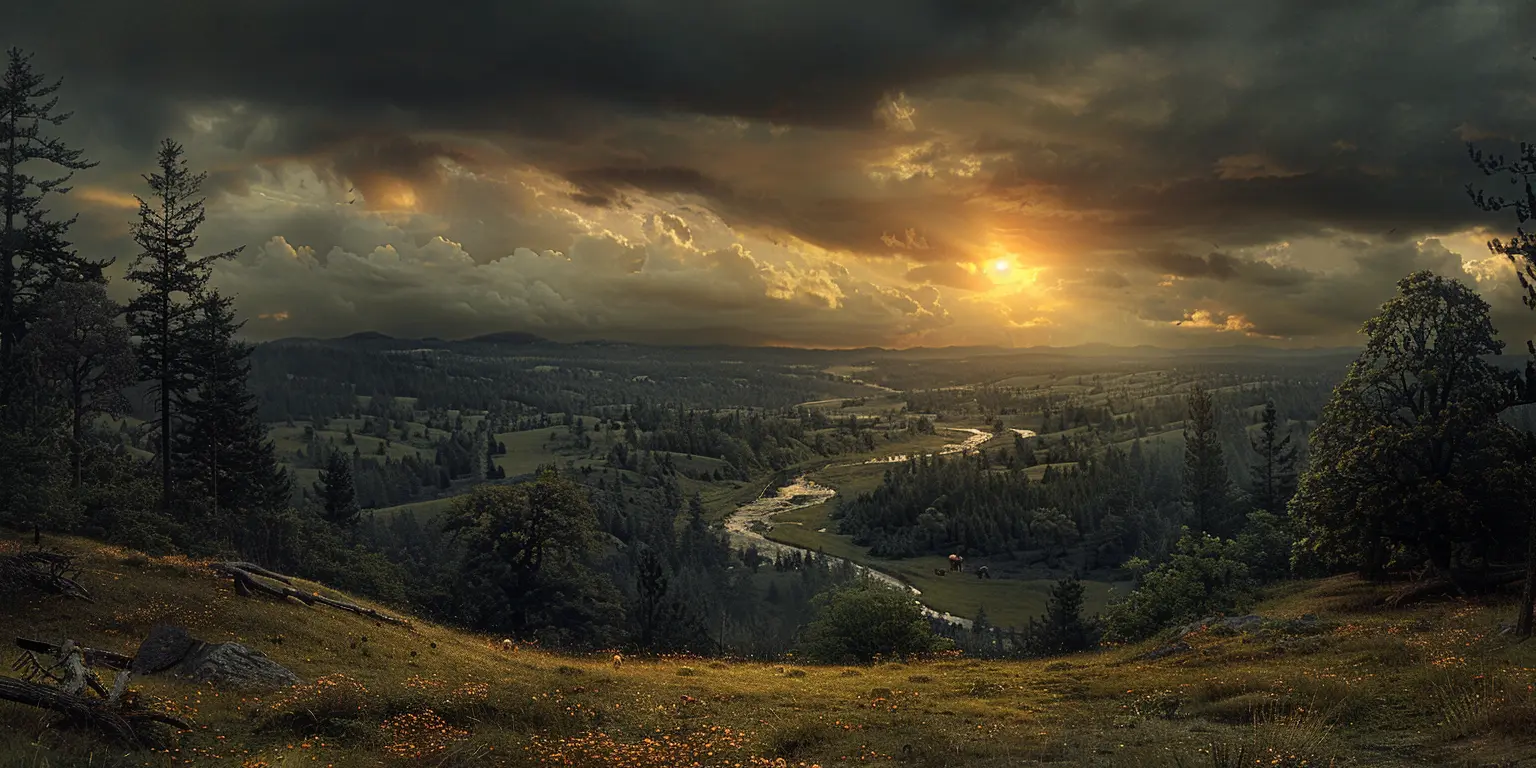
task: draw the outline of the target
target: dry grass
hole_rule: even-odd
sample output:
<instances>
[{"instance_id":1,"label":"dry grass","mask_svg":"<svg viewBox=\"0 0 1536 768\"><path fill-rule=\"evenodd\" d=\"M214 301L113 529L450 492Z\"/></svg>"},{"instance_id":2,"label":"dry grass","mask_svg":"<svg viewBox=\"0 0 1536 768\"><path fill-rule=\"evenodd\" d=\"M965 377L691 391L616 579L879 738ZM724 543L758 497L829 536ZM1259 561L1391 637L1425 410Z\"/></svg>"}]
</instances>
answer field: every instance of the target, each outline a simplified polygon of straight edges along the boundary
<instances>
[{"instance_id":1,"label":"dry grass","mask_svg":"<svg viewBox=\"0 0 1536 768\"><path fill-rule=\"evenodd\" d=\"M506 653L494 639L418 622L413 630L375 624L352 614L239 596L195 561L144 556L73 539L64 545L86 554L98 603L30 599L0 601L0 633L77 641L130 654L154 622L179 621L207 640L238 640L263 650L309 682L290 690L254 695L151 678L140 689L198 723L171 752L127 754L21 707L0 704L0 766L95 766L615 766L622 767L851 765L872 762L906 766L1120 765L1135 766L1387 766L1503 764L1536 757L1536 646L1511 644L1496 631L1504 605L1441 603L1388 612L1374 607L1382 589L1341 578L1284 589L1258 611L1282 617L1314 612L1335 623L1314 634L1192 635L1193 652L1144 663L1130 661L1145 645L1038 662L991 662L965 659L860 667L800 667L693 659L628 658L621 669L612 668L611 655L561 656L525 646Z\"/></svg>"}]
</instances>

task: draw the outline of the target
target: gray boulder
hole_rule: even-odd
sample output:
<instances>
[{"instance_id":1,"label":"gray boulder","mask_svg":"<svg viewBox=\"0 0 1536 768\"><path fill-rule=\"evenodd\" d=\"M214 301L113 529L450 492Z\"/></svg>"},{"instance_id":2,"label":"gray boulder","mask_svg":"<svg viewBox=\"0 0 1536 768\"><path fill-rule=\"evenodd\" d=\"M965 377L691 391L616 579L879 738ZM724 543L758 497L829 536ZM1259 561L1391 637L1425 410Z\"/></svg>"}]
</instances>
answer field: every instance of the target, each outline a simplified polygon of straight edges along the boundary
<instances>
[{"instance_id":1,"label":"gray boulder","mask_svg":"<svg viewBox=\"0 0 1536 768\"><path fill-rule=\"evenodd\" d=\"M131 670L135 675L145 675L160 672L175 666L200 642L194 638L183 627L161 624L154 626L135 654Z\"/></svg>"},{"instance_id":2,"label":"gray boulder","mask_svg":"<svg viewBox=\"0 0 1536 768\"><path fill-rule=\"evenodd\" d=\"M296 675L261 652L237 643L228 642L212 644L196 639L185 628L169 625L156 625L144 640L135 656L131 671L138 675L162 674L242 689L262 689L289 686L302 682Z\"/></svg>"},{"instance_id":3,"label":"gray boulder","mask_svg":"<svg viewBox=\"0 0 1536 768\"><path fill-rule=\"evenodd\" d=\"M203 643L193 650L172 670L173 674L197 681L242 689L264 689L291 686L301 682L299 677L261 652L237 643L227 642L215 644Z\"/></svg>"}]
</instances>

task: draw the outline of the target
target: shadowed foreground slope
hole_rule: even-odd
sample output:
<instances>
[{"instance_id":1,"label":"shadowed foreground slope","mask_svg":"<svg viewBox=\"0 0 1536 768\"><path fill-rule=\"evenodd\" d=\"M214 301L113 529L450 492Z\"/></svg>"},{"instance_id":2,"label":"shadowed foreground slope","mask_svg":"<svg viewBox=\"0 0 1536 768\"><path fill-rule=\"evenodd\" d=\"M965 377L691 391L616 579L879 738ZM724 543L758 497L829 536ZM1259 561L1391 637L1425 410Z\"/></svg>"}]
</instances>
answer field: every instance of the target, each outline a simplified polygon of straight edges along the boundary
<instances>
[{"instance_id":1,"label":"shadowed foreground slope","mask_svg":"<svg viewBox=\"0 0 1536 768\"><path fill-rule=\"evenodd\" d=\"M196 724L169 752L129 754L84 732L53 727L50 715L0 702L0 766L373 765L732 766L879 764L923 766L1085 765L1125 766L1348 765L1513 765L1536 758L1536 652L1497 633L1504 606L1455 601L1392 611L1377 608L1385 589L1345 578L1291 585L1257 609L1276 619L1317 613L1322 621L1301 630L1266 629L1246 635L1203 630L1184 639L1190 648L1152 661L1130 661L1159 644L1032 662L988 662L956 658L855 668L723 662L700 659L627 659L616 669L608 656L577 658L521 646L504 652L498 640L418 622L413 629L380 624L349 613L236 595L229 580L186 558L155 558L72 538L54 545L81 554L96 602L9 596L0 604L0 634L74 641L130 655L154 623L177 622L208 641L237 640L264 651L308 682L296 689L254 696L158 679L136 680L140 690ZM15 550L20 541L0 539L0 548Z\"/></svg>"}]
</instances>

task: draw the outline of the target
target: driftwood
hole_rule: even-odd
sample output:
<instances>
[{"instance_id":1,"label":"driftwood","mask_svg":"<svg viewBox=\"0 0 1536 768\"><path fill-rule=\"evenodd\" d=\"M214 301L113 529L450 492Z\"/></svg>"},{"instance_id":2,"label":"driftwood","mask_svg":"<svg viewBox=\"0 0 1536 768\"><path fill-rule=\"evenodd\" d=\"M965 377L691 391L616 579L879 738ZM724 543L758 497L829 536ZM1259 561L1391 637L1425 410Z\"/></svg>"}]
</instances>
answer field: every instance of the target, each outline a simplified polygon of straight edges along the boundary
<instances>
[{"instance_id":1,"label":"driftwood","mask_svg":"<svg viewBox=\"0 0 1536 768\"><path fill-rule=\"evenodd\" d=\"M0 699L57 712L64 715L71 721L103 731L131 746L144 747L154 742L142 728L151 723L159 723L190 731L191 724L171 714L147 709L119 708L107 700L69 694L57 688L24 680L0 677Z\"/></svg>"},{"instance_id":2,"label":"driftwood","mask_svg":"<svg viewBox=\"0 0 1536 768\"><path fill-rule=\"evenodd\" d=\"M1484 572L1464 573L1446 573L1417 581L1402 588L1385 599L1386 604L1393 607L1410 604L1424 599L1449 595L1464 595L1483 594L1522 581L1526 578L1525 568Z\"/></svg>"},{"instance_id":3,"label":"driftwood","mask_svg":"<svg viewBox=\"0 0 1536 768\"><path fill-rule=\"evenodd\" d=\"M237 593L244 597L258 593L281 599L292 598L309 605L323 605L350 612L383 622L408 627L411 623L405 619L388 615L363 606L295 588L292 579L248 563L238 562L222 562L209 565L212 569L230 576L233 580ZM277 582L284 586L277 586L264 582L263 578Z\"/></svg>"},{"instance_id":4,"label":"driftwood","mask_svg":"<svg viewBox=\"0 0 1536 768\"><path fill-rule=\"evenodd\" d=\"M80 646L69 640L59 644L17 637L16 644L24 650L12 668L23 673L23 679L0 677L0 699L60 713L73 723L90 727L103 732L132 747L144 747L159 742L145 727L155 722L188 731L191 725L179 717L140 706L136 695L127 690L132 659L120 654ZM89 666L97 664L118 670L112 690L107 690ZM36 656L41 652L56 662L46 666ZM97 696L92 698L86 690L87 685Z\"/></svg>"},{"instance_id":5,"label":"driftwood","mask_svg":"<svg viewBox=\"0 0 1536 768\"><path fill-rule=\"evenodd\" d=\"M0 557L0 589L10 592L28 589L91 601L90 593L77 580L81 572L72 555L46 551L31 551Z\"/></svg>"},{"instance_id":6,"label":"driftwood","mask_svg":"<svg viewBox=\"0 0 1536 768\"><path fill-rule=\"evenodd\" d=\"M94 667L105 667L118 670L126 670L131 668L134 658L115 652L81 647L86 665ZM46 654L50 656L58 656L61 651L61 646L41 641L18 637L15 641L16 645L25 650Z\"/></svg>"}]
</instances>

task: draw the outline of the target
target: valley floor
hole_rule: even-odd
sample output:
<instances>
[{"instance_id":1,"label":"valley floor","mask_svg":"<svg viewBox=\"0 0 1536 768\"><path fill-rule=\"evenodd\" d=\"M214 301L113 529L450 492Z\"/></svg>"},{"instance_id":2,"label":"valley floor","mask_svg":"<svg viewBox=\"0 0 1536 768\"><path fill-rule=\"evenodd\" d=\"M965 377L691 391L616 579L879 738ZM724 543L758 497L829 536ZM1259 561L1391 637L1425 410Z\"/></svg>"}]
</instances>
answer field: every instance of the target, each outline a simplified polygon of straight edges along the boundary
<instances>
[{"instance_id":1,"label":"valley floor","mask_svg":"<svg viewBox=\"0 0 1536 768\"><path fill-rule=\"evenodd\" d=\"M1255 612L1280 619L1316 614L1318 622L1245 634L1204 630L1184 638L1189 649L1150 661L1135 660L1157 643L1032 662L995 662L958 658L857 667L827 667L675 658L626 660L616 669L609 654L574 658L523 645L505 652L494 639L418 622L413 629L381 625L350 613L239 595L202 564L181 558L153 558L75 538L56 544L83 555L95 603L9 596L0 605L0 635L76 642L130 654L154 623L177 622L206 640L236 640L257 647L311 683L291 690L256 696L148 677L141 690L196 723L168 752L129 753L83 732L55 727L35 710L0 703L0 766L249 766L508 765L665 767L888 764L919 766L1358 766L1514 765L1536 760L1536 644L1515 644L1498 631L1511 612L1505 602L1451 601L1390 610L1379 607L1389 588L1345 578L1290 584L1275 591ZM20 539L0 539L0 549L21 547Z\"/></svg>"}]
</instances>

